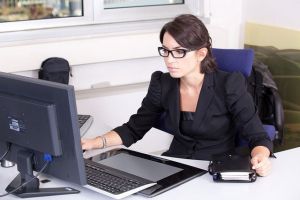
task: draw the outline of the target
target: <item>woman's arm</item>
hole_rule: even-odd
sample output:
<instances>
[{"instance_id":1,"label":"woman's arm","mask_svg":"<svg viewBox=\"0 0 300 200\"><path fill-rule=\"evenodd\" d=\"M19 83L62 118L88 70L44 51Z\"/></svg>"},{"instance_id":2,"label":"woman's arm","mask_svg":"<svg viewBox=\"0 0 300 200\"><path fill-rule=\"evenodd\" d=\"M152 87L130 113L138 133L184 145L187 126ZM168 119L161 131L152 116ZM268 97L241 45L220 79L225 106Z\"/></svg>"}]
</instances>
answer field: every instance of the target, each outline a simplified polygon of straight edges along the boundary
<instances>
[{"instance_id":1,"label":"woman's arm","mask_svg":"<svg viewBox=\"0 0 300 200\"><path fill-rule=\"evenodd\" d=\"M113 131L111 131L101 136L96 137L91 139L81 139L81 143L83 151L84 150L89 150L99 148L109 147L112 146L121 145L123 144L122 140L117 132Z\"/></svg>"},{"instance_id":2,"label":"woman's arm","mask_svg":"<svg viewBox=\"0 0 300 200\"><path fill-rule=\"evenodd\" d=\"M161 80L162 72L157 71L152 74L150 83L146 97L143 99L141 107L138 110L136 114L131 115L129 121L121 126L115 128L111 131L101 136L91 139L82 139L81 141L82 149L87 150L98 148L103 148L111 146L120 145L130 146L130 145L143 138L144 135L151 129L158 119L162 111L161 102Z\"/></svg>"},{"instance_id":3,"label":"woman's arm","mask_svg":"<svg viewBox=\"0 0 300 200\"><path fill-rule=\"evenodd\" d=\"M264 129L257 113L256 112L254 103L252 98L247 91L244 77L240 74L233 74L228 78L227 85L227 98L228 104L232 114L235 121L236 126L240 131L241 137L249 141L249 148L252 149L251 152L252 160L251 158L252 168L261 176L265 176L269 174L271 170L271 163L269 159L270 154L273 148L273 144Z\"/></svg>"},{"instance_id":4,"label":"woman's arm","mask_svg":"<svg viewBox=\"0 0 300 200\"><path fill-rule=\"evenodd\" d=\"M257 146L252 149L251 154L252 157L251 162L253 166L252 165L252 169L255 169L257 173L261 176L267 176L271 171L271 163L269 159L270 153L269 149L263 146Z\"/></svg>"}]
</instances>

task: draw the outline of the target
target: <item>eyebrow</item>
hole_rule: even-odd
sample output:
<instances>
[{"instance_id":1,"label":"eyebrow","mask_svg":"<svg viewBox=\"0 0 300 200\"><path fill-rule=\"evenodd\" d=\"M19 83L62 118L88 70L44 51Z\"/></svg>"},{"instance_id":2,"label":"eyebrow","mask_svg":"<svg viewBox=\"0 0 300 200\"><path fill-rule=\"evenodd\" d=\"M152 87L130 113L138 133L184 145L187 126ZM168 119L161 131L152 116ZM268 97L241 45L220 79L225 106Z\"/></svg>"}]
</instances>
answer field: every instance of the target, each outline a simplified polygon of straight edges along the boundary
<instances>
[{"instance_id":1,"label":"eyebrow","mask_svg":"<svg viewBox=\"0 0 300 200\"><path fill-rule=\"evenodd\" d=\"M177 47L172 48L175 50L178 49L186 49L180 46ZM162 44L162 47L167 49L170 50L170 49L165 46Z\"/></svg>"}]
</instances>

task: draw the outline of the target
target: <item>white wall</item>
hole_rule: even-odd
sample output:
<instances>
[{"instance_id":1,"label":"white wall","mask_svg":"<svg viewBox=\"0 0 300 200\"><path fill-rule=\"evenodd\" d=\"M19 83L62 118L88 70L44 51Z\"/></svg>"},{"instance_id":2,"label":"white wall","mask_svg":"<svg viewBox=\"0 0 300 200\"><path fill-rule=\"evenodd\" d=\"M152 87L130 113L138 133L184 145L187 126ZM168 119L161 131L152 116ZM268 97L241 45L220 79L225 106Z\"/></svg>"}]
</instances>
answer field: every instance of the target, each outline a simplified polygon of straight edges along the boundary
<instances>
[{"instance_id":1,"label":"white wall","mask_svg":"<svg viewBox=\"0 0 300 200\"><path fill-rule=\"evenodd\" d=\"M244 0L210 0L210 8L211 26L216 27L224 30L223 38L226 43L226 48L242 48L244 43L244 24L245 20L244 11ZM212 36L213 41L216 39Z\"/></svg>"},{"instance_id":2,"label":"white wall","mask_svg":"<svg viewBox=\"0 0 300 200\"><path fill-rule=\"evenodd\" d=\"M283 27L293 29L300 30L300 0L286 0L282 1L266 0L246 0L246 20L250 22L254 22L263 24Z\"/></svg>"}]
</instances>

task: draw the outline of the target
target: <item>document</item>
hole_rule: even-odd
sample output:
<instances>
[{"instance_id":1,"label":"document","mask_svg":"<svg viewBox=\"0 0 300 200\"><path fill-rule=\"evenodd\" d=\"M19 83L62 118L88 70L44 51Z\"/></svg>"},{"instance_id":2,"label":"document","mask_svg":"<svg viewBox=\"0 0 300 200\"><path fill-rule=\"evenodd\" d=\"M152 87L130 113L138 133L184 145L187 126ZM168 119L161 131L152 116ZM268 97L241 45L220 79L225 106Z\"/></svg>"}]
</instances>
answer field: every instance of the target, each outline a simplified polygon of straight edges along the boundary
<instances>
[{"instance_id":1,"label":"document","mask_svg":"<svg viewBox=\"0 0 300 200\"><path fill-rule=\"evenodd\" d=\"M248 181L249 179L249 172L222 172L220 173L221 179L226 180L235 180Z\"/></svg>"}]
</instances>

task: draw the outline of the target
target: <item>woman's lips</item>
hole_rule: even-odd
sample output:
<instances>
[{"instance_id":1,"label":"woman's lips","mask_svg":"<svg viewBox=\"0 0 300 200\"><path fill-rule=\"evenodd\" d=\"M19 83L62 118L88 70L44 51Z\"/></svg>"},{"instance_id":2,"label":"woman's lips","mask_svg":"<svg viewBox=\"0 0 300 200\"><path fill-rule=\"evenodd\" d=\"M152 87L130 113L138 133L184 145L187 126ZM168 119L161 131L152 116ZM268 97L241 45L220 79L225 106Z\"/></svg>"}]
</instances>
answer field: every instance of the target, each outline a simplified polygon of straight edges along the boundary
<instances>
[{"instance_id":1,"label":"woman's lips","mask_svg":"<svg viewBox=\"0 0 300 200\"><path fill-rule=\"evenodd\" d=\"M171 72L179 70L177 69L179 68L172 67L168 67L168 70Z\"/></svg>"}]
</instances>

